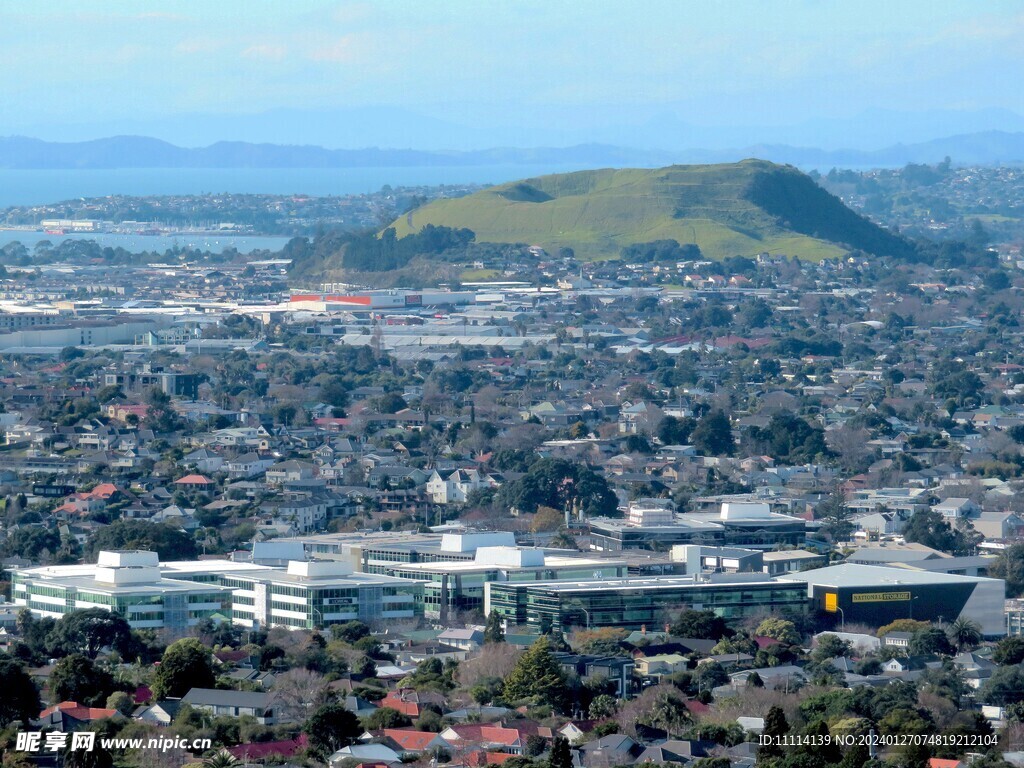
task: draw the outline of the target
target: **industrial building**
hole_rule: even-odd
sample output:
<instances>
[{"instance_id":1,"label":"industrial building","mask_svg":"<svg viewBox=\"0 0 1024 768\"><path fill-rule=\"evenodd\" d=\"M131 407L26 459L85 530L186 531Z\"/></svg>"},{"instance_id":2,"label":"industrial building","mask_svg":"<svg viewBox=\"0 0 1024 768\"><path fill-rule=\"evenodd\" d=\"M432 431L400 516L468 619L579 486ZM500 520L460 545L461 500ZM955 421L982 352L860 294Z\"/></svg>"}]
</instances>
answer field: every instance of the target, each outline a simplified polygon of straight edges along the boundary
<instances>
[{"instance_id":1,"label":"industrial building","mask_svg":"<svg viewBox=\"0 0 1024 768\"><path fill-rule=\"evenodd\" d=\"M803 584L775 581L759 574L718 574L710 576L668 576L657 578L628 578L572 582L520 583L488 583L485 588L484 612L495 611L511 625L526 626L535 631L546 632L556 629L567 631L574 627L616 627L628 629L659 628L674 620L682 609L711 610L726 620L740 620L751 616L801 614L808 610L807 587Z\"/></svg>"},{"instance_id":2,"label":"industrial building","mask_svg":"<svg viewBox=\"0 0 1024 768\"><path fill-rule=\"evenodd\" d=\"M976 622L985 636L1000 636L1006 634L1006 620L1004 616L1005 584L1002 580L890 567L855 564L843 564L777 577L778 582L805 583L812 609L835 615L841 626L848 623L879 627L900 618L936 622L952 622L961 617Z\"/></svg>"},{"instance_id":3,"label":"industrial building","mask_svg":"<svg viewBox=\"0 0 1024 768\"><path fill-rule=\"evenodd\" d=\"M98 608L121 614L136 629L165 629L183 632L206 618L229 622L232 617L232 601L230 589L220 584L165 577L154 551L101 551L96 564L12 569L13 601L16 605L26 607L35 615L58 618L75 610Z\"/></svg>"},{"instance_id":4,"label":"industrial building","mask_svg":"<svg viewBox=\"0 0 1024 768\"><path fill-rule=\"evenodd\" d=\"M340 294L327 292L300 294L293 294L289 300L295 309L305 308L317 311L346 311L351 312L447 305L458 305L474 303L477 292L469 291L420 290L416 291L392 290L383 290L348 294Z\"/></svg>"}]
</instances>

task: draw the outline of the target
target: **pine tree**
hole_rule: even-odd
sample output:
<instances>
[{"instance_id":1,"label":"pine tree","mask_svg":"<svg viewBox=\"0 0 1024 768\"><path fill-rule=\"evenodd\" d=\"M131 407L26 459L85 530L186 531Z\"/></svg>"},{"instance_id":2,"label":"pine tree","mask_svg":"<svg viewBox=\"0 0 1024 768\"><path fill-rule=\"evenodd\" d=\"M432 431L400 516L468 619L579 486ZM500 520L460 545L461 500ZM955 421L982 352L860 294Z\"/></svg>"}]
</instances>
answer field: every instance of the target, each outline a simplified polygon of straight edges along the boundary
<instances>
[{"instance_id":1,"label":"pine tree","mask_svg":"<svg viewBox=\"0 0 1024 768\"><path fill-rule=\"evenodd\" d=\"M494 609L489 614L484 632L484 639L484 644L505 642L505 634L500 615Z\"/></svg>"},{"instance_id":2,"label":"pine tree","mask_svg":"<svg viewBox=\"0 0 1024 768\"><path fill-rule=\"evenodd\" d=\"M764 727L762 734L766 739L766 744L758 749L758 762L767 757L779 757L783 756L783 750L775 741L790 731L790 726L782 709L777 706L772 706L766 714Z\"/></svg>"},{"instance_id":3,"label":"pine tree","mask_svg":"<svg viewBox=\"0 0 1024 768\"><path fill-rule=\"evenodd\" d=\"M564 710L566 703L566 677L551 651L551 644L548 636L542 636L524 653L511 673L506 677L504 685L504 698L511 702L526 699L535 699L542 704L549 704L557 710Z\"/></svg>"},{"instance_id":4,"label":"pine tree","mask_svg":"<svg viewBox=\"0 0 1024 768\"><path fill-rule=\"evenodd\" d=\"M567 739L561 736L557 736L553 739L548 762L548 768L573 768L573 761L569 743Z\"/></svg>"}]
</instances>

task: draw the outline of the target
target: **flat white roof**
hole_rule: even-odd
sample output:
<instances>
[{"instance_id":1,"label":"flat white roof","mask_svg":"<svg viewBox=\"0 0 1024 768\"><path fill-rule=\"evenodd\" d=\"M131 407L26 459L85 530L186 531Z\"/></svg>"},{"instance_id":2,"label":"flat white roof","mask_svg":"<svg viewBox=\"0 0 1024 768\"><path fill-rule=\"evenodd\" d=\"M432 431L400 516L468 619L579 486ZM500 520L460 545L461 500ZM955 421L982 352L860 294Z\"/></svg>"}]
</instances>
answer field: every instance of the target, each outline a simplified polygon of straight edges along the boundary
<instances>
[{"instance_id":1,"label":"flat white roof","mask_svg":"<svg viewBox=\"0 0 1024 768\"><path fill-rule=\"evenodd\" d=\"M395 564L394 570L399 571L430 573L465 573L484 572L496 570L515 571L524 571L581 567L605 568L619 566L626 566L626 562L621 560L551 556L546 556L544 564L520 566L467 561L424 563Z\"/></svg>"},{"instance_id":2,"label":"flat white roof","mask_svg":"<svg viewBox=\"0 0 1024 768\"><path fill-rule=\"evenodd\" d=\"M806 571L797 574L779 575L775 580L782 581L804 582L809 585L842 588L879 588L892 586L937 585L952 583L981 583L1002 581L995 579L885 567L885 566L855 564L847 563L828 567Z\"/></svg>"}]
</instances>

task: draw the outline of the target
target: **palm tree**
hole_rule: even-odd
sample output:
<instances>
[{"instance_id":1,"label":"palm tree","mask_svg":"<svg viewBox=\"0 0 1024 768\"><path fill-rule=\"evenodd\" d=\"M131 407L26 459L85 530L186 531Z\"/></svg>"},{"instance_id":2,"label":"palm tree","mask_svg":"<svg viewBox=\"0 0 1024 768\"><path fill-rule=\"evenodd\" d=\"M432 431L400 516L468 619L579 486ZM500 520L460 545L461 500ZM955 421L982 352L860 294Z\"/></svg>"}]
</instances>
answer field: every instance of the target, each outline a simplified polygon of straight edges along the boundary
<instances>
[{"instance_id":1,"label":"palm tree","mask_svg":"<svg viewBox=\"0 0 1024 768\"><path fill-rule=\"evenodd\" d=\"M970 619L960 617L950 625L947 631L950 642L955 646L958 652L972 649L978 646L982 639L981 628L979 624Z\"/></svg>"},{"instance_id":2,"label":"palm tree","mask_svg":"<svg viewBox=\"0 0 1024 768\"><path fill-rule=\"evenodd\" d=\"M222 750L218 750L209 754L203 759L202 764L203 768L232 768L240 763L236 758L227 752Z\"/></svg>"}]
</instances>

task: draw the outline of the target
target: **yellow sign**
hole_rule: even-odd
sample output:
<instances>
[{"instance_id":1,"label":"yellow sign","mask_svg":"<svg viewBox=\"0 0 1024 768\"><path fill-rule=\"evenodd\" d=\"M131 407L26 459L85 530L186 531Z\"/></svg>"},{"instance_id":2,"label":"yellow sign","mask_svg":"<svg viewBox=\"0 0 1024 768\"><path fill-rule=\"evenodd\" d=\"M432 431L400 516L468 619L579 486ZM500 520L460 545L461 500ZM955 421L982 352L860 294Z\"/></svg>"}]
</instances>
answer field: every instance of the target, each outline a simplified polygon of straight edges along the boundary
<instances>
[{"instance_id":1,"label":"yellow sign","mask_svg":"<svg viewBox=\"0 0 1024 768\"><path fill-rule=\"evenodd\" d=\"M837 594L833 593L825 593L824 607L825 611L834 613L838 611Z\"/></svg>"},{"instance_id":2,"label":"yellow sign","mask_svg":"<svg viewBox=\"0 0 1024 768\"><path fill-rule=\"evenodd\" d=\"M852 595L852 603L879 602L902 601L909 601L911 598L911 592L883 592L879 593L861 593Z\"/></svg>"}]
</instances>

